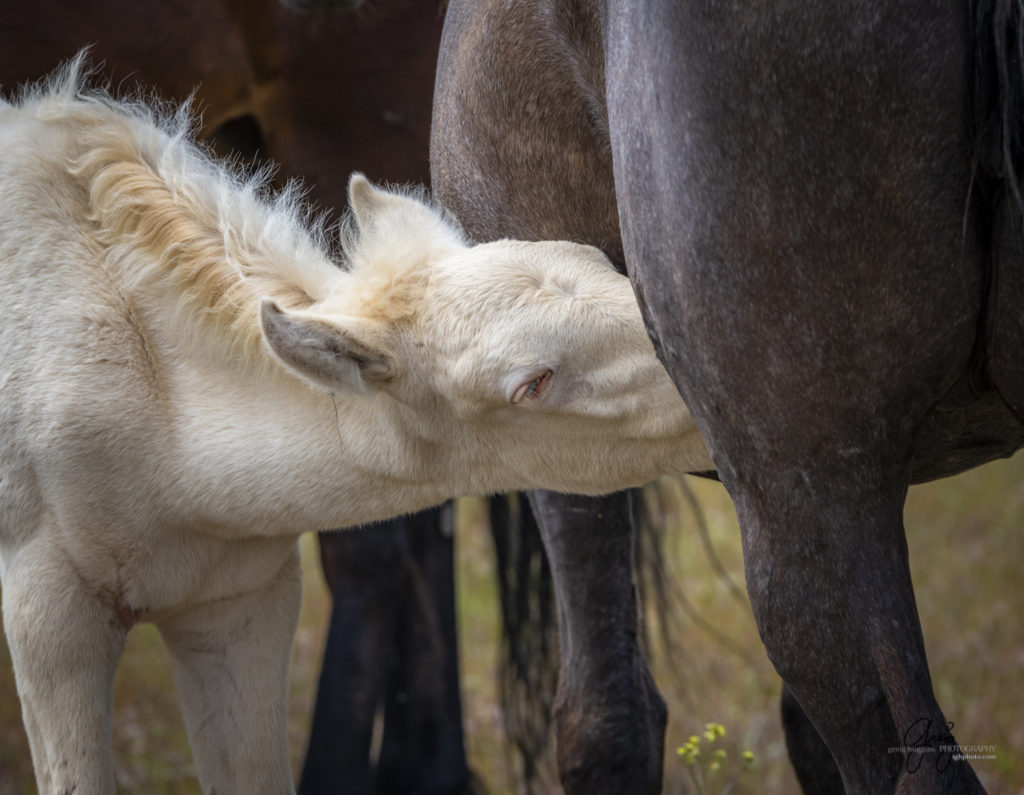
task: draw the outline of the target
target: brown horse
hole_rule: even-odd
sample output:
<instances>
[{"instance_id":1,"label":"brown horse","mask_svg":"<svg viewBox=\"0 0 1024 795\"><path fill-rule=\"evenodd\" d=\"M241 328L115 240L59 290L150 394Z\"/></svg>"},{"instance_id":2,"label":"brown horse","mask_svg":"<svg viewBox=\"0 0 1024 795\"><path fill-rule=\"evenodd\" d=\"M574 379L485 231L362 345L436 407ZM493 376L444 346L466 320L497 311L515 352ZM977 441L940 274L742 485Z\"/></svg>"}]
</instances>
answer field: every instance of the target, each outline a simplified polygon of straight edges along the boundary
<instances>
[{"instance_id":1,"label":"brown horse","mask_svg":"<svg viewBox=\"0 0 1024 795\"><path fill-rule=\"evenodd\" d=\"M938 478L1008 454L1024 446L1024 377L1021 365L1021 173L1024 168L1024 23L1020 4L1001 0L873 5L821 0L744 5L691 0L656 0L642 4L593 0L453 1L449 7L438 70L431 158L434 189L474 237L571 238L596 244L629 271L658 351L697 418L740 516L750 600L769 655L788 687L783 710L797 774L808 791L921 793L982 791L933 695L908 568L901 513L908 483ZM663 706L635 650L631 593L620 563L629 558L622 497L595 502L546 494L533 497L556 581L564 658L556 714L560 774L568 793L654 792L660 788Z\"/></svg>"},{"instance_id":2,"label":"brown horse","mask_svg":"<svg viewBox=\"0 0 1024 795\"><path fill-rule=\"evenodd\" d=\"M435 195L453 211L471 236L483 240L513 235L527 239L575 239L599 246L620 268L624 265L601 87L603 69L597 17L557 3L454 3L449 5L436 86L431 161ZM568 793L660 792L666 709L640 649L631 565L633 546L630 494L618 494L596 499L537 492L530 496L551 565L559 611L561 675L554 711L559 772ZM477 183L473 174L486 175L486 185Z\"/></svg>"},{"instance_id":3,"label":"brown horse","mask_svg":"<svg viewBox=\"0 0 1024 795\"><path fill-rule=\"evenodd\" d=\"M298 14L271 0L222 0L140 4L124 0L84 4L66 0L8 4L0 11L0 82L8 89L43 76L88 43L104 77L123 92L135 84L177 103L193 93L203 115L202 133L221 153L279 162L282 178L302 178L316 204L341 212L345 207L348 174L359 169L375 180L425 183L432 83L441 25L437 0L403 0L367 5L350 13ZM375 774L368 763L374 716L383 698L386 705L385 733L376 774L378 792L405 792L414 780L427 792L461 793L470 781L462 740L454 624L451 534L437 510L372 529L321 535L321 555L334 604L302 786L304 792L335 791L341 779L349 792L372 792Z\"/></svg>"}]
</instances>

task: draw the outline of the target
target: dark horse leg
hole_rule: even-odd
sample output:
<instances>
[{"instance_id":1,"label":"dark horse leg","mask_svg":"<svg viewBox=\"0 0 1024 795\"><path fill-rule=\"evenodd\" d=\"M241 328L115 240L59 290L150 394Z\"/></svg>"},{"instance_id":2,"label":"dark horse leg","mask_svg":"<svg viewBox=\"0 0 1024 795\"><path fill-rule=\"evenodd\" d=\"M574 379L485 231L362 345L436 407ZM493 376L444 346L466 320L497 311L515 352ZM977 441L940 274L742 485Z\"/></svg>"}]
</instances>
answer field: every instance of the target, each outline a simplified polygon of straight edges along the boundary
<instances>
[{"instance_id":1,"label":"dark horse leg","mask_svg":"<svg viewBox=\"0 0 1024 795\"><path fill-rule=\"evenodd\" d=\"M862 4L776 2L750 8L696 1L649 3L642 15L626 2L608 2L605 26L610 128L626 259L658 350L699 423L740 517L748 588L761 636L773 663L833 752L848 792L981 792L972 770L948 751L954 741L933 693L911 583L902 515L916 434L930 411L966 370L975 338L982 268L973 236L962 237L970 165L962 144L964 95L963 17L956 4L889 3L881 16Z\"/></svg>"},{"instance_id":2,"label":"dark horse leg","mask_svg":"<svg viewBox=\"0 0 1024 795\"><path fill-rule=\"evenodd\" d=\"M811 723L799 703L785 684L782 689L780 710L787 748L787 752L802 790L807 795L843 795L845 790L839 770L824 740Z\"/></svg>"},{"instance_id":3,"label":"dark horse leg","mask_svg":"<svg viewBox=\"0 0 1024 795\"><path fill-rule=\"evenodd\" d=\"M561 669L554 711L559 774L566 792L587 794L656 793L661 789L663 744L667 711L638 645L638 617L632 570L633 538L631 527L631 495L626 491L597 499L535 491L530 497L549 559L554 583L559 622Z\"/></svg>"},{"instance_id":4,"label":"dark horse leg","mask_svg":"<svg viewBox=\"0 0 1024 795\"><path fill-rule=\"evenodd\" d=\"M336 792L343 781L346 793L413 791L404 787L412 781L417 792L454 794L465 791L469 777L462 741L455 628L450 508L435 509L374 526L320 535L322 565L332 592L333 604L311 732L300 785L301 793ZM374 722L382 699L385 705L385 731L376 775L370 759Z\"/></svg>"},{"instance_id":5,"label":"dark horse leg","mask_svg":"<svg viewBox=\"0 0 1024 795\"><path fill-rule=\"evenodd\" d=\"M387 679L392 640L406 579L404 572L409 564L406 531L400 520L381 525L319 534L323 570L332 595L332 608L308 745L299 788L303 795L334 792L343 780L346 790L357 795L372 794L374 777L370 757L374 723L381 694Z\"/></svg>"},{"instance_id":6,"label":"dark horse leg","mask_svg":"<svg viewBox=\"0 0 1024 795\"><path fill-rule=\"evenodd\" d=\"M384 730L377 768L377 795L403 795L414 792L424 795L459 795L471 791L471 776L466 758L461 718L455 590L453 506L449 504L436 511L429 511L406 536L414 564L399 611L394 661L384 700Z\"/></svg>"}]
</instances>

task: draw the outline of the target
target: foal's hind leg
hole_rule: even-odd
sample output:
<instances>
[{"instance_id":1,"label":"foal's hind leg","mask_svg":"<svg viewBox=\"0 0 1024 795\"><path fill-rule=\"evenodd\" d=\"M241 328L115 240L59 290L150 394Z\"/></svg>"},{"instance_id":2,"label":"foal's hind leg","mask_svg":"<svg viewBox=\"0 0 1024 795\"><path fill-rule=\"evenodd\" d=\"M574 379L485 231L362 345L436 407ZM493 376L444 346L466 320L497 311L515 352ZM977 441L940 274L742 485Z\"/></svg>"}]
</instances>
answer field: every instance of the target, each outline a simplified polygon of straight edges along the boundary
<instances>
[{"instance_id":1,"label":"foal's hind leg","mask_svg":"<svg viewBox=\"0 0 1024 795\"><path fill-rule=\"evenodd\" d=\"M663 744L667 711L638 645L637 609L632 577L633 535L630 520L630 496L627 492L592 498L533 491L530 498L548 554L556 592L562 660L554 713L559 773L567 794L658 793L661 789Z\"/></svg>"},{"instance_id":2,"label":"foal's hind leg","mask_svg":"<svg viewBox=\"0 0 1024 795\"><path fill-rule=\"evenodd\" d=\"M76 567L50 544L39 540L21 549L5 574L3 585L5 631L10 647L39 793L113 793L115 785L111 751L112 683L131 618L129 610L119 608L114 594L99 593L82 580Z\"/></svg>"},{"instance_id":3,"label":"foal's hind leg","mask_svg":"<svg viewBox=\"0 0 1024 795\"><path fill-rule=\"evenodd\" d=\"M234 596L186 608L156 622L175 661L175 676L193 754L203 792L221 795L294 792L288 749L287 724L287 678L289 657L301 600L301 577L298 553L295 548L274 577L262 587Z\"/></svg>"}]
</instances>

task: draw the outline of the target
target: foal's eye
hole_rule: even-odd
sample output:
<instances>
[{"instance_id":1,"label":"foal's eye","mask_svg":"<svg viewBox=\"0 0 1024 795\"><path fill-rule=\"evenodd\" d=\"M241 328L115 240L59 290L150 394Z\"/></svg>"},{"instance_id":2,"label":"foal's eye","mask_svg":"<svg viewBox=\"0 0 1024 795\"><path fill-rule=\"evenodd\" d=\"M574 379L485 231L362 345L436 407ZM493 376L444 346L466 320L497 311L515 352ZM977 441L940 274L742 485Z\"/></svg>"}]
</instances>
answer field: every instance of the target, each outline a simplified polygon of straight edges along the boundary
<instances>
[{"instance_id":1,"label":"foal's eye","mask_svg":"<svg viewBox=\"0 0 1024 795\"><path fill-rule=\"evenodd\" d=\"M534 378L519 385L513 393L511 400L512 404L517 404L521 402L525 399L531 401L538 400L546 391L553 377L553 371L547 370Z\"/></svg>"}]
</instances>

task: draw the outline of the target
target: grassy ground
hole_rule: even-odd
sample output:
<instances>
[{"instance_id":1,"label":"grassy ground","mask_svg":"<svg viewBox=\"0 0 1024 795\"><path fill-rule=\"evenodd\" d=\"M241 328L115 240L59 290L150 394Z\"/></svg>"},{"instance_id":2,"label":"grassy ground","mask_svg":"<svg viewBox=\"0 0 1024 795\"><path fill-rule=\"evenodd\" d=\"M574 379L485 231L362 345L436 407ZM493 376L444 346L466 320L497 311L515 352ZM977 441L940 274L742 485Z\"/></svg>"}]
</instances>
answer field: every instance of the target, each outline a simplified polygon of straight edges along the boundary
<instances>
[{"instance_id":1,"label":"grassy ground","mask_svg":"<svg viewBox=\"0 0 1024 795\"><path fill-rule=\"evenodd\" d=\"M993 795L1024 794L1024 694L1024 630L1020 618L1024 604L1019 572L1024 560L1024 457L1007 462L997 462L957 478L911 489L906 516L915 585L936 691L961 743L996 745L996 759L975 761L975 769ZM675 674L664 661L656 665L657 679L670 708L665 781L666 793L693 792L689 768L674 751L711 722L723 724L727 733L712 746L728 752L724 768L709 779L706 791L718 793L731 781L736 793L792 793L797 787L788 766L777 713L779 681L765 657L749 610L711 570L684 506L679 508L667 553L677 589ZM119 787L124 792L191 793L198 792L171 683L169 662L156 632L145 625L133 630L116 682L114 743ZM469 500L461 506L458 542L461 643L468 746L472 765L495 795L514 792L503 747L493 679L496 610L489 539L475 527L476 506ZM301 764L328 602L316 562L316 545L312 537L303 539L306 590L300 629L292 656L291 739L293 765ZM6 648L0 648L0 793L31 793L34 787ZM735 517L725 493L717 484L689 480L707 515L714 544L729 574L742 584L742 566ZM741 753L749 748L756 755L753 770L742 774ZM542 791L558 792L550 779Z\"/></svg>"},{"instance_id":2,"label":"grassy ground","mask_svg":"<svg viewBox=\"0 0 1024 795\"><path fill-rule=\"evenodd\" d=\"M1019 571L1024 562L1024 456L995 463L960 476L910 489L905 516L916 592L936 693L960 743L996 746L996 759L974 761L975 770L992 795L1024 795L1024 626L1021 621L1024 596ZM736 600L725 583L712 572L685 506L678 509L668 555L678 590L675 666L669 666L662 655L654 666L658 683L671 709L666 741L665 793L695 792L690 770L676 751L694 735L702 736L708 722L723 724L727 733L711 747L727 750L726 765L706 782L706 791L719 793L732 784L732 793L793 793L799 790L788 763L778 715L779 679L765 657L748 605ZM471 706L470 757L495 793L512 792L498 736L499 720L488 675L493 637L484 602L491 600L488 550L478 534L463 534L460 558L463 644L474 652L467 660L466 700ZM731 578L743 584L742 563L736 517L724 489L718 484L688 478L706 514L715 548ZM745 773L740 756L747 749L756 755L753 769ZM551 780L543 791L559 792Z\"/></svg>"}]
</instances>

